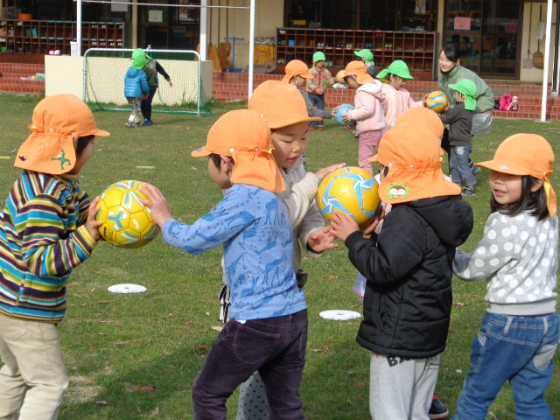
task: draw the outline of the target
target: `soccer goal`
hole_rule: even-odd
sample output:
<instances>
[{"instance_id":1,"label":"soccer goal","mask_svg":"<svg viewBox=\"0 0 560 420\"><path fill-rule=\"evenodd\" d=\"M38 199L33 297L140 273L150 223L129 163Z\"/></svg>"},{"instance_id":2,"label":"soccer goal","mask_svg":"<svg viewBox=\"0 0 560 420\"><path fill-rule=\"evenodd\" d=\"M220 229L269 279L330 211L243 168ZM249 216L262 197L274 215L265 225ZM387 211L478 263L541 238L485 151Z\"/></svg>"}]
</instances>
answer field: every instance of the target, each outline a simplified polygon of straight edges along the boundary
<instances>
[{"instance_id":1,"label":"soccer goal","mask_svg":"<svg viewBox=\"0 0 560 420\"><path fill-rule=\"evenodd\" d=\"M170 87L166 80L159 73L159 87L152 103L153 108L152 112L181 113L194 114L199 116L212 114L208 97L204 87L201 62L199 54L195 51L185 50L158 50L150 49L145 51L163 67L170 77L174 87ZM127 71L132 64L131 57L133 49L92 48L87 50L84 56L84 68L83 99L95 111L131 111L124 95L124 78Z\"/></svg>"}]
</instances>

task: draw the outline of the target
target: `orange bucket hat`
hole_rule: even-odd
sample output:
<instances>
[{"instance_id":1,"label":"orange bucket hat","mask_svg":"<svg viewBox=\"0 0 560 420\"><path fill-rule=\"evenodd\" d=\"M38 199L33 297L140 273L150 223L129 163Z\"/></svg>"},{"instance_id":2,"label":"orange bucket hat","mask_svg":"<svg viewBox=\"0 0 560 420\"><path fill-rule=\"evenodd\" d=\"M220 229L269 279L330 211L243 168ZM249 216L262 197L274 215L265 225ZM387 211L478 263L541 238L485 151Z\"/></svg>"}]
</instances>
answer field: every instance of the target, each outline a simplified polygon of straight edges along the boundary
<instances>
[{"instance_id":1,"label":"orange bucket hat","mask_svg":"<svg viewBox=\"0 0 560 420\"><path fill-rule=\"evenodd\" d=\"M384 134L379 145L378 154L372 157L369 161L380 163L389 168L386 176L381 182L379 189L380 199L387 204L396 204L434 197L457 195L461 194L461 187L445 179L441 167L441 149L436 135L426 126L413 123L400 123L393 127Z\"/></svg>"},{"instance_id":2,"label":"orange bucket hat","mask_svg":"<svg viewBox=\"0 0 560 420\"><path fill-rule=\"evenodd\" d=\"M343 77L354 76L356 80L360 85L365 83L374 81L373 77L370 76L367 72L367 67L365 63L361 61L355 60L349 63L345 68Z\"/></svg>"},{"instance_id":3,"label":"orange bucket hat","mask_svg":"<svg viewBox=\"0 0 560 420\"><path fill-rule=\"evenodd\" d=\"M32 133L19 148L14 165L16 167L38 172L57 175L70 172L74 167L76 162L75 143L76 138L92 135L100 137L107 137L111 135L106 131L98 129L93 114L87 105L76 96L69 94L60 94L45 98L38 103L33 112L32 123L29 127Z\"/></svg>"},{"instance_id":4,"label":"orange bucket hat","mask_svg":"<svg viewBox=\"0 0 560 420\"><path fill-rule=\"evenodd\" d=\"M292 77L298 75L304 78L308 79L312 79L315 77L309 73L308 67L303 61L297 60L292 60L286 65L285 70L286 74L282 80L285 83L289 83Z\"/></svg>"},{"instance_id":5,"label":"orange bucket hat","mask_svg":"<svg viewBox=\"0 0 560 420\"><path fill-rule=\"evenodd\" d=\"M248 105L248 109L257 112L264 118L271 129L279 128L303 122L320 121L321 117L309 117L304 98L295 86L278 81L266 81L259 85L255 90L252 95Z\"/></svg>"},{"instance_id":6,"label":"orange bucket hat","mask_svg":"<svg viewBox=\"0 0 560 420\"><path fill-rule=\"evenodd\" d=\"M273 147L271 137L271 131L265 120L256 111L246 110L234 110L225 114L216 121L208 132L206 145L197 149L190 154L194 157L208 156L213 153L232 157L234 161L231 177L232 184L246 184L260 187L274 193L279 193L285 190L285 185L275 160L272 154Z\"/></svg>"},{"instance_id":7,"label":"orange bucket hat","mask_svg":"<svg viewBox=\"0 0 560 420\"><path fill-rule=\"evenodd\" d=\"M423 107L419 107L410 109L401 114L397 119L396 124L403 123L412 123L426 126L440 141L443 138L444 128L442 121L434 111Z\"/></svg>"},{"instance_id":8,"label":"orange bucket hat","mask_svg":"<svg viewBox=\"0 0 560 420\"><path fill-rule=\"evenodd\" d=\"M550 183L550 178L552 174L555 157L552 147L546 139L540 135L520 133L511 136L505 139L497 149L492 160L479 163L475 165L487 168L491 170L511 175L524 176L529 175L535 178L544 180L544 187L547 197L547 205L550 216L555 217L557 210L557 200L556 195Z\"/></svg>"}]
</instances>

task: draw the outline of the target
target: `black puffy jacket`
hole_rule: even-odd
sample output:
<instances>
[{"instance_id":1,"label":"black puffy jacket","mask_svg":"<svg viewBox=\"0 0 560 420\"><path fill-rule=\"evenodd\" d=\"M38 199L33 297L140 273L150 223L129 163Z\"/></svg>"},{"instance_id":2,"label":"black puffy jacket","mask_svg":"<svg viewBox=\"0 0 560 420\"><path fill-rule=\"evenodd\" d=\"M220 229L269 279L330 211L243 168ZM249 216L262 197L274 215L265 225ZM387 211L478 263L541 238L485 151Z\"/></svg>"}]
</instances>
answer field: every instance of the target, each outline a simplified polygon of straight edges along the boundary
<instances>
[{"instance_id":1,"label":"black puffy jacket","mask_svg":"<svg viewBox=\"0 0 560 420\"><path fill-rule=\"evenodd\" d=\"M356 268L368 279L364 300L364 318L359 329L357 340L361 346L382 355L416 358L425 358L437 355L445 349L448 332L452 302L451 280L452 276L452 264L456 247L464 243L472 231L473 223L472 209L459 195L418 200L414 202L395 205L386 217L380 234L365 240L359 231L347 237L346 245L349 249L349 258Z\"/></svg>"}]
</instances>

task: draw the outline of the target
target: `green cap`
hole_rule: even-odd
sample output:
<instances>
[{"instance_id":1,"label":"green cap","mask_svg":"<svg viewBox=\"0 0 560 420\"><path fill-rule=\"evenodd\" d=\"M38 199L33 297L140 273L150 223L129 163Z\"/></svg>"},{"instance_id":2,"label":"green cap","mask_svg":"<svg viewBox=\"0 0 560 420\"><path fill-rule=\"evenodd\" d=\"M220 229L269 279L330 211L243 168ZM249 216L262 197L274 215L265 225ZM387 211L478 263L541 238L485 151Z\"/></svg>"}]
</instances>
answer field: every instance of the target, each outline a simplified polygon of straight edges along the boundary
<instances>
[{"instance_id":1,"label":"green cap","mask_svg":"<svg viewBox=\"0 0 560 420\"><path fill-rule=\"evenodd\" d=\"M368 49L361 49L363 50L353 52L355 55L364 59L364 62L368 65L374 64L373 60L374 58L373 53Z\"/></svg>"},{"instance_id":2,"label":"green cap","mask_svg":"<svg viewBox=\"0 0 560 420\"><path fill-rule=\"evenodd\" d=\"M379 79L387 79L390 73L391 74L395 75L404 79L414 79L410 73L407 65L404 61L400 60L396 60L391 63L387 69L385 69L378 73L376 77Z\"/></svg>"},{"instance_id":3,"label":"green cap","mask_svg":"<svg viewBox=\"0 0 560 420\"><path fill-rule=\"evenodd\" d=\"M313 54L313 63L315 63L319 61L326 61L326 57L324 53L320 51L318 51Z\"/></svg>"},{"instance_id":4,"label":"green cap","mask_svg":"<svg viewBox=\"0 0 560 420\"><path fill-rule=\"evenodd\" d=\"M462 94L466 97L464 101L466 110L474 111L476 108L476 104L477 88L475 82L466 79L462 79L457 83L448 85L449 88Z\"/></svg>"},{"instance_id":5,"label":"green cap","mask_svg":"<svg viewBox=\"0 0 560 420\"><path fill-rule=\"evenodd\" d=\"M141 48L136 48L132 53L131 59L133 60L137 57L140 56L144 56L145 54L144 50Z\"/></svg>"},{"instance_id":6,"label":"green cap","mask_svg":"<svg viewBox=\"0 0 560 420\"><path fill-rule=\"evenodd\" d=\"M139 55L133 59L132 67L136 69L140 70L146 65L147 61L144 55Z\"/></svg>"}]
</instances>

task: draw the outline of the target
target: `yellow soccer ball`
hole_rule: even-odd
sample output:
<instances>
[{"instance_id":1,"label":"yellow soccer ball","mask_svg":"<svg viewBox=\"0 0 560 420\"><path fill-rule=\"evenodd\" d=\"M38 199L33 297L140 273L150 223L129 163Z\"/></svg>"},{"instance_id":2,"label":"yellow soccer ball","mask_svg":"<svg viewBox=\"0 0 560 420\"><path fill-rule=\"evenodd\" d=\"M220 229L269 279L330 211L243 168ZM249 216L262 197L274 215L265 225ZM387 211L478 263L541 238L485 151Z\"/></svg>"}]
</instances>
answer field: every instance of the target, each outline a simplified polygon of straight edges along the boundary
<instances>
[{"instance_id":1,"label":"yellow soccer ball","mask_svg":"<svg viewBox=\"0 0 560 420\"><path fill-rule=\"evenodd\" d=\"M342 84L346 84L346 82L344 78L344 70L340 70L336 75L335 78L337 82Z\"/></svg>"},{"instance_id":2,"label":"yellow soccer ball","mask_svg":"<svg viewBox=\"0 0 560 420\"><path fill-rule=\"evenodd\" d=\"M440 114L444 112L448 104L448 99L445 94L441 91L433 91L427 96L426 100L426 104L427 108L435 111L435 112Z\"/></svg>"},{"instance_id":3,"label":"yellow soccer ball","mask_svg":"<svg viewBox=\"0 0 560 420\"><path fill-rule=\"evenodd\" d=\"M139 181L125 180L110 185L101 195L98 204L100 209L95 219L104 223L99 227L100 234L108 243L125 248L138 248L144 246L155 238L159 232L159 228L153 221L150 209L139 202L139 198L148 199L138 188L143 184Z\"/></svg>"},{"instance_id":4,"label":"yellow soccer ball","mask_svg":"<svg viewBox=\"0 0 560 420\"><path fill-rule=\"evenodd\" d=\"M360 227L367 225L375 216L379 210L380 202L378 190L378 185L374 177L366 171L358 167L345 167L334 171L322 180L319 186L316 198L316 202L320 212L325 219L330 220L335 212L340 212L352 216Z\"/></svg>"}]
</instances>

